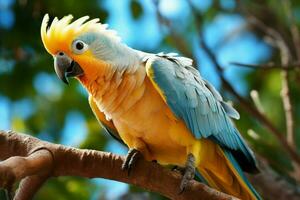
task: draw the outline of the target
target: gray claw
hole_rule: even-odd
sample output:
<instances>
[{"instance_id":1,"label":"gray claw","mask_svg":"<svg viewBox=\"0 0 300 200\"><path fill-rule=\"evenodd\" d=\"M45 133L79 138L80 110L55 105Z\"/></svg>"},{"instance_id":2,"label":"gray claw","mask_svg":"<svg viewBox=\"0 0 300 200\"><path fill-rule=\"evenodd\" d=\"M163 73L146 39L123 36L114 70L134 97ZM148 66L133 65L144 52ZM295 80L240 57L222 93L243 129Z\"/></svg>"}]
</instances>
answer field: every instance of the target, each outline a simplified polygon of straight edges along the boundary
<instances>
[{"instance_id":1,"label":"gray claw","mask_svg":"<svg viewBox=\"0 0 300 200\"><path fill-rule=\"evenodd\" d=\"M183 193L186 187L188 186L189 182L190 181L194 179L195 173L195 157L191 154L189 154L187 158L187 159L184 172L180 186L180 192L179 194Z\"/></svg>"},{"instance_id":2,"label":"gray claw","mask_svg":"<svg viewBox=\"0 0 300 200\"><path fill-rule=\"evenodd\" d=\"M185 172L185 167L175 166L174 167L173 166L171 170L174 171L179 172L183 177Z\"/></svg>"},{"instance_id":3,"label":"gray claw","mask_svg":"<svg viewBox=\"0 0 300 200\"><path fill-rule=\"evenodd\" d=\"M139 151L135 149L129 149L129 150L126 156L124 163L122 165L122 170L126 170L128 171L128 175L130 175L130 172L133 166L136 162L137 161L140 154L140 151Z\"/></svg>"}]
</instances>

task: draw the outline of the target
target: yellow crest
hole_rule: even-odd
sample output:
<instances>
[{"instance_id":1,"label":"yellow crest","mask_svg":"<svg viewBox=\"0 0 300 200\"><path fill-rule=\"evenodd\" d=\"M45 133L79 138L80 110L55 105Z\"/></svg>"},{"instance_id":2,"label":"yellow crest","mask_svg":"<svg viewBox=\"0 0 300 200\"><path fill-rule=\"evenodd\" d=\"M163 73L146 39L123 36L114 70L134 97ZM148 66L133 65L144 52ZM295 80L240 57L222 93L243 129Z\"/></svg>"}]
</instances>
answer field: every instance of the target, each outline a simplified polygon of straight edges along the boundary
<instances>
[{"instance_id":1,"label":"yellow crest","mask_svg":"<svg viewBox=\"0 0 300 200\"><path fill-rule=\"evenodd\" d=\"M55 55L59 51L70 52L71 44L74 39L80 35L88 31L101 32L109 35L119 39L116 35L115 31L107 30L108 25L99 23L100 20L97 18L87 21L89 18L89 16L82 17L71 23L73 16L71 15L66 16L59 20L56 16L53 21L48 28L49 17L47 13L43 19L41 27L41 35L43 43L46 49L50 54Z\"/></svg>"}]
</instances>

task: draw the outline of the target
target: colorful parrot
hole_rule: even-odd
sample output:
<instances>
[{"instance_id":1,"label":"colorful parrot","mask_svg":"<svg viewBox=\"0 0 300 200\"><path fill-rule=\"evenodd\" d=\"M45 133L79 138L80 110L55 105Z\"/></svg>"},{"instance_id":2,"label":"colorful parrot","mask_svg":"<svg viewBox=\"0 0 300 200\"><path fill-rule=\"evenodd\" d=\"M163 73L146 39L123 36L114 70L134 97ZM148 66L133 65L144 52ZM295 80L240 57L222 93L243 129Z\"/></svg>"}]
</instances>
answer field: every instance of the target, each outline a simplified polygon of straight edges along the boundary
<instances>
[{"instance_id":1,"label":"colorful parrot","mask_svg":"<svg viewBox=\"0 0 300 200\"><path fill-rule=\"evenodd\" d=\"M97 119L111 136L128 146L129 150L122 167L125 170L130 170L139 154L142 154L145 159L151 161L155 160L162 165L174 165L184 168L180 191L184 189L195 175L203 182L214 188L244 200L262 199L247 179L243 172L257 172L256 161L253 153L249 148L234 125L230 118L239 119L239 113L231 106L225 102L217 90L208 82L204 79L194 67L191 59L172 53L167 54L163 53L155 54L147 53L133 49L122 43L114 31L107 29L107 25L99 23L99 19L89 20L88 16L82 17L71 23L73 17L69 15L60 19L56 18L48 25L49 17L45 14L41 27L41 38L46 49L54 58L54 67L58 76L63 82L68 83L68 77L75 77L85 87L89 94L89 103Z\"/></svg>"}]
</instances>

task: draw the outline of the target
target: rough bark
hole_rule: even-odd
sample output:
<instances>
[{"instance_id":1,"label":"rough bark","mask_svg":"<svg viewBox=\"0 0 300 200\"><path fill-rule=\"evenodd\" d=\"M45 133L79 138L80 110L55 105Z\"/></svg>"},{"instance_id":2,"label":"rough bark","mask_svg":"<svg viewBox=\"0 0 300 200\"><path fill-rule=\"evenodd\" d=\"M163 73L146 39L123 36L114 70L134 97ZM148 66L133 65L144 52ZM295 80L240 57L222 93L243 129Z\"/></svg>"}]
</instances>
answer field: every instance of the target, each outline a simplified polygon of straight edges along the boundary
<instances>
[{"instance_id":1,"label":"rough bark","mask_svg":"<svg viewBox=\"0 0 300 200\"><path fill-rule=\"evenodd\" d=\"M4 160L0 164L0 187L7 188L12 188L12 184L19 180L22 180L19 188L15 196L16 200L30 200L48 177L69 176L78 176L90 178L99 177L123 182L135 185L148 190L159 193L171 199L186 200L200 199L211 200L232 200L236 198L217 191L203 184L193 181L183 193L179 194L179 188L181 177L180 173L173 172L155 163L148 162L140 158L134 167L129 177L127 172L120 169L124 158L120 156L105 152L90 150L82 150L42 141L38 139L24 134L11 132L0 131L0 160Z\"/></svg>"}]
</instances>

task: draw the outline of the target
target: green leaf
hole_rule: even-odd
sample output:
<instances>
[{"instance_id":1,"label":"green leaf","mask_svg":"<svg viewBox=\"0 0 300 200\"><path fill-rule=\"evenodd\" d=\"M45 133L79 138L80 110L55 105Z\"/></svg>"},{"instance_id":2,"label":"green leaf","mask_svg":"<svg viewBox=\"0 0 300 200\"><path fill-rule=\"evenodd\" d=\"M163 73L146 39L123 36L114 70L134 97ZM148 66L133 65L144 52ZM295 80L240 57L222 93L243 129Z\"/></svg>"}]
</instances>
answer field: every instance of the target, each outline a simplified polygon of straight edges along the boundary
<instances>
[{"instance_id":1,"label":"green leaf","mask_svg":"<svg viewBox=\"0 0 300 200\"><path fill-rule=\"evenodd\" d=\"M138 19L142 16L143 12L144 12L143 9L142 5L136 0L132 0L130 5L131 11L131 15L132 13L133 18L137 20Z\"/></svg>"}]
</instances>

